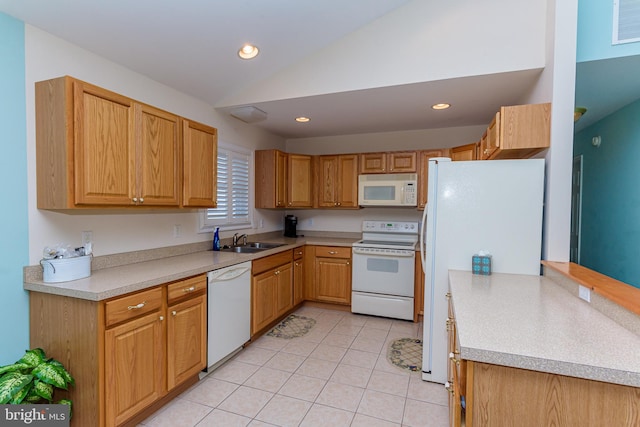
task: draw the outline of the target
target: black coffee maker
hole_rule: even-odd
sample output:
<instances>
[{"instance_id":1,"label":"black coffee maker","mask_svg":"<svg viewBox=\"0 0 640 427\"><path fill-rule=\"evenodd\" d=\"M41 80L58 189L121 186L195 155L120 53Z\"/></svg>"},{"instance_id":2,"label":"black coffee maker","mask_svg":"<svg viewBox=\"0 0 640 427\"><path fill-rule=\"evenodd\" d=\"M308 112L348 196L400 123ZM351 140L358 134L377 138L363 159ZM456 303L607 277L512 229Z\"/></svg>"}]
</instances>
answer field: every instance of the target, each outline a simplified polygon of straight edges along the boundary
<instances>
[{"instance_id":1,"label":"black coffee maker","mask_svg":"<svg viewBox=\"0 0 640 427\"><path fill-rule=\"evenodd\" d=\"M287 237L293 237L293 238L297 237L297 230L296 232L297 224L297 217L293 215L286 215L285 217L284 232L284 236Z\"/></svg>"}]
</instances>

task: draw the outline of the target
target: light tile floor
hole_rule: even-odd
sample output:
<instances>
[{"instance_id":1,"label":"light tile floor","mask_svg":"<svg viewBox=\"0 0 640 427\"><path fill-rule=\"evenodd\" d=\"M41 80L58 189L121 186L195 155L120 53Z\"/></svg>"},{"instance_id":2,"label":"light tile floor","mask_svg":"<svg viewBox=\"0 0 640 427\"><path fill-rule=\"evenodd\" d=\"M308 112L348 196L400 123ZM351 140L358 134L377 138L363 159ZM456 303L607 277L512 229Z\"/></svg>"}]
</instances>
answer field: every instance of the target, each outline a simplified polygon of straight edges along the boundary
<instances>
[{"instance_id":1,"label":"light tile floor","mask_svg":"<svg viewBox=\"0 0 640 427\"><path fill-rule=\"evenodd\" d=\"M403 370L388 362L386 355L389 343L398 338L422 337L421 324L303 306L295 313L316 319L316 326L305 336L288 340L264 335L140 425L152 427L176 427L291 426L312 427L317 426L392 427L448 426L448 397L443 385L421 381L420 373Z\"/></svg>"}]
</instances>

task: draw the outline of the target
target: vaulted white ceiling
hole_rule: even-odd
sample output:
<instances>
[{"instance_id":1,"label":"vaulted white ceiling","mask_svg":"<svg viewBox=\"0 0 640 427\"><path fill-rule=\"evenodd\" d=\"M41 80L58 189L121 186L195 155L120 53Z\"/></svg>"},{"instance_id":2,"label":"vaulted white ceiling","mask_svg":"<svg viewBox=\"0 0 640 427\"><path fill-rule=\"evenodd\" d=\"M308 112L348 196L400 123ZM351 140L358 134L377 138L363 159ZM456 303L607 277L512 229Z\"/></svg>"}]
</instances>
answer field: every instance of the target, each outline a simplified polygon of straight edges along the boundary
<instances>
[{"instance_id":1,"label":"vaulted white ceiling","mask_svg":"<svg viewBox=\"0 0 640 427\"><path fill-rule=\"evenodd\" d=\"M326 0L318 1L266 0L0 0L0 10L25 22L178 90L199 98L226 114L238 106L254 105L267 113L267 119L254 125L288 138L475 125L487 123L499 106L519 103L535 83L544 65L546 0L504 0L440 2L429 0ZM246 41L259 45L261 54L250 62L239 59L235 53ZM435 112L429 107L435 102L450 102L450 110ZM311 122L301 125L292 120L299 115L311 116Z\"/></svg>"}]
</instances>

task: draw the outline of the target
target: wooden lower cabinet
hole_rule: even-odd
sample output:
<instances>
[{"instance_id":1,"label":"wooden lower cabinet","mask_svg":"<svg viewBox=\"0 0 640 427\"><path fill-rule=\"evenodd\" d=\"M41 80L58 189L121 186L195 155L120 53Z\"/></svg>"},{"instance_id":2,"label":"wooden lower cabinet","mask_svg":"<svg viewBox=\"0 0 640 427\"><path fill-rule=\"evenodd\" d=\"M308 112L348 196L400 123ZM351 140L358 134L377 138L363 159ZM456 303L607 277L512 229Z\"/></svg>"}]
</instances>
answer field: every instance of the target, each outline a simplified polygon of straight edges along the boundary
<instances>
[{"instance_id":1,"label":"wooden lower cabinet","mask_svg":"<svg viewBox=\"0 0 640 427\"><path fill-rule=\"evenodd\" d=\"M414 317L413 322L419 322L419 316L424 316L424 300L425 280L425 276L422 264L421 255L421 251L416 251L415 263L414 270Z\"/></svg>"},{"instance_id":2,"label":"wooden lower cabinet","mask_svg":"<svg viewBox=\"0 0 640 427\"><path fill-rule=\"evenodd\" d=\"M293 306L294 291L293 284L293 270L292 266L293 256L293 251L289 250L270 256L254 260L252 264L251 323L251 335L253 336L269 326L290 310Z\"/></svg>"},{"instance_id":3,"label":"wooden lower cabinet","mask_svg":"<svg viewBox=\"0 0 640 427\"><path fill-rule=\"evenodd\" d=\"M449 392L450 425L472 427L499 426L519 426L528 427L551 426L625 426L640 425L640 388L511 367L461 359L457 337L458 333L450 302L449 316L447 323L449 335L449 381L447 385ZM466 409L461 406L464 397Z\"/></svg>"},{"instance_id":4,"label":"wooden lower cabinet","mask_svg":"<svg viewBox=\"0 0 640 427\"><path fill-rule=\"evenodd\" d=\"M76 386L56 398L69 397L73 402L72 427L109 427L136 424L171 398L197 380L198 373L206 367L206 288L206 274L189 278L104 301L94 301L30 291L30 347L42 347L47 354L64 364L76 380Z\"/></svg>"},{"instance_id":5,"label":"wooden lower cabinet","mask_svg":"<svg viewBox=\"0 0 640 427\"><path fill-rule=\"evenodd\" d=\"M161 313L158 311L109 329L105 333L105 368L106 426L114 426L121 424L160 398L164 390L163 373L165 349L164 328Z\"/></svg>"},{"instance_id":6,"label":"wooden lower cabinet","mask_svg":"<svg viewBox=\"0 0 640 427\"><path fill-rule=\"evenodd\" d=\"M349 305L351 302L351 247L343 247L316 246L314 267L315 273L315 288L314 297L316 301Z\"/></svg>"}]
</instances>

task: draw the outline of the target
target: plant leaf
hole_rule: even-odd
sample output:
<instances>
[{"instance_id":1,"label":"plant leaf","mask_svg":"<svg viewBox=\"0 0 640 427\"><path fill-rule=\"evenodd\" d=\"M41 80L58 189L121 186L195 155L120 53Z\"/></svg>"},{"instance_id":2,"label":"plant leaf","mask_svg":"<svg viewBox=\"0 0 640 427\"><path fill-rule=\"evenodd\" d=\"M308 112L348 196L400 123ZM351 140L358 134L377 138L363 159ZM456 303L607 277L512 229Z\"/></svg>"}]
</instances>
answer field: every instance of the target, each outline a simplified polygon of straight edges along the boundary
<instances>
[{"instance_id":1,"label":"plant leaf","mask_svg":"<svg viewBox=\"0 0 640 427\"><path fill-rule=\"evenodd\" d=\"M31 386L31 389L26 397L23 402L24 403L38 403L42 402L42 397L37 394L36 395L35 388Z\"/></svg>"},{"instance_id":2,"label":"plant leaf","mask_svg":"<svg viewBox=\"0 0 640 427\"><path fill-rule=\"evenodd\" d=\"M23 356L17 363L25 363L31 367L35 367L44 362L46 357L44 351L40 348L34 348L36 349L27 350Z\"/></svg>"},{"instance_id":3,"label":"plant leaf","mask_svg":"<svg viewBox=\"0 0 640 427\"><path fill-rule=\"evenodd\" d=\"M0 376L6 373L6 372L19 371L26 371L30 370L31 366L27 365L29 364L15 362L17 363L15 363L10 365L7 365L0 367ZM28 373L26 372L21 372L24 373Z\"/></svg>"},{"instance_id":4,"label":"plant leaf","mask_svg":"<svg viewBox=\"0 0 640 427\"><path fill-rule=\"evenodd\" d=\"M75 386L75 380L66 369L63 365L63 364L58 361L54 359L51 359L48 363L56 367L61 375L64 377L66 382L71 385Z\"/></svg>"},{"instance_id":5,"label":"plant leaf","mask_svg":"<svg viewBox=\"0 0 640 427\"><path fill-rule=\"evenodd\" d=\"M33 379L33 376L28 374L23 374L19 372L10 372L0 378L0 404L5 404L11 400L15 395Z\"/></svg>"},{"instance_id":6,"label":"plant leaf","mask_svg":"<svg viewBox=\"0 0 640 427\"><path fill-rule=\"evenodd\" d=\"M37 380L36 379L34 386L34 393L50 402L52 401L53 395L53 385Z\"/></svg>"},{"instance_id":7,"label":"plant leaf","mask_svg":"<svg viewBox=\"0 0 640 427\"><path fill-rule=\"evenodd\" d=\"M33 382L30 382L27 384L15 394L11 400L10 400L9 404L20 404L25 398L29 393L33 387Z\"/></svg>"},{"instance_id":8,"label":"plant leaf","mask_svg":"<svg viewBox=\"0 0 640 427\"><path fill-rule=\"evenodd\" d=\"M65 390L68 388L67 383L64 377L58 370L56 367L46 362L39 365L33 369L32 374L39 379L44 382Z\"/></svg>"},{"instance_id":9,"label":"plant leaf","mask_svg":"<svg viewBox=\"0 0 640 427\"><path fill-rule=\"evenodd\" d=\"M69 406L69 417L71 420L73 413L72 409L73 409L72 401L68 399L62 399L55 403L58 404L64 404Z\"/></svg>"}]
</instances>

